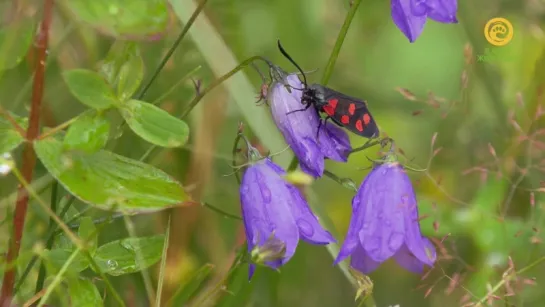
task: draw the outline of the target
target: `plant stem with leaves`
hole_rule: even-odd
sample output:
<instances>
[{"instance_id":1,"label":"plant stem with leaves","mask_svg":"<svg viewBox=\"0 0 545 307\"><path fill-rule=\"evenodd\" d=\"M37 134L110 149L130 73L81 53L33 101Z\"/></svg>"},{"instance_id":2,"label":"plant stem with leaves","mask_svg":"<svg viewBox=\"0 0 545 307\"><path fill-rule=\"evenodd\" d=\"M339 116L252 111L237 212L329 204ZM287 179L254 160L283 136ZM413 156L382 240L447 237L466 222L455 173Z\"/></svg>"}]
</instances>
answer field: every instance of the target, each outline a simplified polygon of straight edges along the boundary
<instances>
[{"instance_id":1,"label":"plant stem with leaves","mask_svg":"<svg viewBox=\"0 0 545 307\"><path fill-rule=\"evenodd\" d=\"M36 162L36 155L34 151L32 143L37 137L39 132L40 116L40 112L44 89L44 78L50 27L53 13L54 0L45 0L43 3L43 18L34 42L36 58L29 120L29 124L26 134L27 141L23 149L22 166L22 173L24 180L31 183ZM13 220L13 234L8 249L6 260L7 266L4 274L2 287L0 297L0 306L10 306L13 295L13 288L15 281L15 266L12 265L18 257L22 239L29 198L28 194L24 187L20 185L18 193Z\"/></svg>"}]
</instances>

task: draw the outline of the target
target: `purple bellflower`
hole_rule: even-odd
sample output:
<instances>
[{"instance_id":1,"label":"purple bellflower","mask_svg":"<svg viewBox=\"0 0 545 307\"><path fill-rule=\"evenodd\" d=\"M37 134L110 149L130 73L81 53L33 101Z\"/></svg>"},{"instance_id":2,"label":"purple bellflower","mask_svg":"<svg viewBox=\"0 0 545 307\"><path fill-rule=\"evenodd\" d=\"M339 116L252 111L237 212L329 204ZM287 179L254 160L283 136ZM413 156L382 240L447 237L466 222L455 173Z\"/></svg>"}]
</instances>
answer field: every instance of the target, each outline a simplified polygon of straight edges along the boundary
<instances>
[{"instance_id":1,"label":"purple bellflower","mask_svg":"<svg viewBox=\"0 0 545 307\"><path fill-rule=\"evenodd\" d=\"M298 189L283 179L286 172L280 167L267 158L252 163L246 170L241 181L240 192L241 207L248 246L248 251L253 259L249 269L249 279L252 278L255 268L255 263L262 264L276 269L288 262L294 254L300 238L311 244L325 245L336 241L331 234L322 227L310 209L308 204Z\"/></svg>"},{"instance_id":2,"label":"purple bellflower","mask_svg":"<svg viewBox=\"0 0 545 307\"><path fill-rule=\"evenodd\" d=\"M428 18L441 23L457 23L458 21L456 17L457 9L457 0L391 0L391 12L392 18L397 27L401 30L411 43L415 41L421 34Z\"/></svg>"},{"instance_id":3,"label":"purple bellflower","mask_svg":"<svg viewBox=\"0 0 545 307\"><path fill-rule=\"evenodd\" d=\"M315 109L311 107L304 111L300 111L288 114L288 112L298 110L305 108L301 101L302 94L301 90L304 86L295 73L285 77L284 81L287 85L277 81L273 86L269 98L273 118L277 126L283 135L285 140L299 160L301 168L304 172L309 174L316 178L323 175L325 158L345 163L352 148L347 133L329 121L326 125L322 124L318 136L318 128L320 119ZM291 93L287 90L286 86L291 87Z\"/></svg>"},{"instance_id":4,"label":"purple bellflower","mask_svg":"<svg viewBox=\"0 0 545 307\"><path fill-rule=\"evenodd\" d=\"M336 264L351 255L351 266L362 273L367 274L374 270L383 262L392 257L404 268L415 273L422 273L424 265L433 266L436 259L436 252L434 247L428 239L422 236L420 229L417 202L411 182L404 169L391 155L386 157L384 162L377 164L364 180L352 201L352 215L347 235L335 263Z\"/></svg>"}]
</instances>

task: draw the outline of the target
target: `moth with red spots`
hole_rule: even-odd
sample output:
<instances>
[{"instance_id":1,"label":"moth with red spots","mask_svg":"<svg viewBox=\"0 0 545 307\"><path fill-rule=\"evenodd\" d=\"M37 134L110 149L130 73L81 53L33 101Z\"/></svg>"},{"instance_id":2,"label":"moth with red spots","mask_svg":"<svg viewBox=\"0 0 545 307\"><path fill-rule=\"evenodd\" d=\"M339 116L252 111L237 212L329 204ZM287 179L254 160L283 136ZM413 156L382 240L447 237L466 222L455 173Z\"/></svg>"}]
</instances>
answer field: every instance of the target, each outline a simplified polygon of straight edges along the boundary
<instances>
[{"instance_id":1,"label":"moth with red spots","mask_svg":"<svg viewBox=\"0 0 545 307\"><path fill-rule=\"evenodd\" d=\"M288 114L300 111L305 111L313 105L318 113L323 113L326 115L325 124L329 118L338 125L345 128L358 135L368 138L375 138L379 136L379 129L368 108L366 102L350 96L341 93L319 84L308 85L304 72L286 52L278 40L278 46L283 55L293 64L296 66L303 76L303 80L304 88L295 90L302 90L302 95L301 102L305 107L302 109L291 111ZM318 132L322 123L320 120Z\"/></svg>"}]
</instances>

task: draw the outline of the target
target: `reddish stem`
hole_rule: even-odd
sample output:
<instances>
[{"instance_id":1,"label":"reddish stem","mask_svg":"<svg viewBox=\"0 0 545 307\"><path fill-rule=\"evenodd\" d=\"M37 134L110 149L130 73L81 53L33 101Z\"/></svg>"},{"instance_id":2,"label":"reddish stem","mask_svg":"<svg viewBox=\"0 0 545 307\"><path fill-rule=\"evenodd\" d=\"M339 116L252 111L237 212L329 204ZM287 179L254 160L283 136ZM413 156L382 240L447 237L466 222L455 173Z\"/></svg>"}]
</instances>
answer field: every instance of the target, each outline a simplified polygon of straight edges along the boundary
<instances>
[{"instance_id":1,"label":"reddish stem","mask_svg":"<svg viewBox=\"0 0 545 307\"><path fill-rule=\"evenodd\" d=\"M37 138L39 131L40 111L43 95L45 67L48 42L49 30L51 23L53 10L54 0L44 0L43 17L34 45L36 55L36 59L31 106L29 118L29 124L26 134L27 141L23 150L22 171L22 175L26 182L31 182L36 161L36 156L31 142ZM6 265L0 297L0 306L11 306L15 276L15 269L14 262L18 256L22 239L26 214L28 205L28 194L23 186L19 184L13 223L13 236L11 239L6 259Z\"/></svg>"}]
</instances>

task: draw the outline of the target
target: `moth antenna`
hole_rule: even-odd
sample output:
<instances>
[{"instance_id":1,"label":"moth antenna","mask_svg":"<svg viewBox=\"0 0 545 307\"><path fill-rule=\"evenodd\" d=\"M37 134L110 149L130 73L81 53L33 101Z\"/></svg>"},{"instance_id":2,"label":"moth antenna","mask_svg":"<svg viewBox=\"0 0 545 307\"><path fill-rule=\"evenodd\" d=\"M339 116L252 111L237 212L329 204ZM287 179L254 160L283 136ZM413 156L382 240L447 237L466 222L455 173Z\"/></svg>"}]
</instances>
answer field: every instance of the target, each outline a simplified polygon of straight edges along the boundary
<instances>
[{"instance_id":1,"label":"moth antenna","mask_svg":"<svg viewBox=\"0 0 545 307\"><path fill-rule=\"evenodd\" d=\"M280 42L280 40L277 41L277 42L279 49L284 56L299 70L302 75L304 80L305 88L307 87L307 81L306 76L304 72L301 68L287 53L282 46Z\"/></svg>"}]
</instances>

